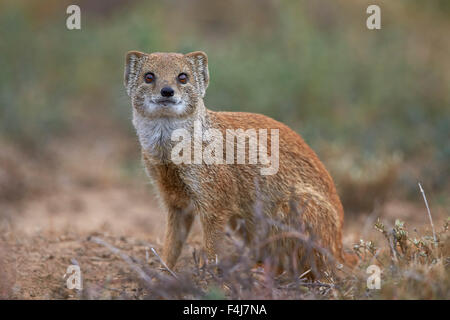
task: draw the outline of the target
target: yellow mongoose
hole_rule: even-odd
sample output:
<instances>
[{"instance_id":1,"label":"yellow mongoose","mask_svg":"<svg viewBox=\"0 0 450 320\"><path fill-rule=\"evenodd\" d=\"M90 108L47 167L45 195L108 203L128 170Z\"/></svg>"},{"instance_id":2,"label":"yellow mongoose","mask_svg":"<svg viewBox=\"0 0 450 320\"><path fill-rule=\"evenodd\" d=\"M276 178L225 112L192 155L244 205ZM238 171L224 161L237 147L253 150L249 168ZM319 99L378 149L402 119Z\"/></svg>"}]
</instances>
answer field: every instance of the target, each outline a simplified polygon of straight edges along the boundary
<instances>
[{"instance_id":1,"label":"yellow mongoose","mask_svg":"<svg viewBox=\"0 0 450 320\"><path fill-rule=\"evenodd\" d=\"M270 257L278 270L291 268L293 261L300 270L328 265L325 261L343 262L342 239L343 209L332 179L319 159L298 134L283 124L265 116L257 114L233 112L216 112L206 109L203 100L209 82L208 61L205 52L193 52L188 54L170 53L144 53L131 50L126 56L124 83L133 105L133 123L136 129L148 175L153 179L168 213L168 219L163 254L163 258L169 267L174 267L195 216L199 216L203 230L203 246L209 261L221 256L220 247L227 223L236 226L236 221L244 221L240 229L250 245L256 235L263 236L267 243L260 245L261 258ZM245 134L244 139L234 149L234 137L225 141L226 148L220 149L220 141L215 145L213 158L194 159L199 145L182 149L185 162L172 159L174 147L179 149L180 136L188 142L192 141L183 132L198 137L200 131L201 148L207 145L206 131L226 135L231 132ZM258 144L258 152L267 151L265 161L261 153L254 159L256 153L250 149L254 133L260 133L260 143L263 136L268 141ZM274 221L267 234L262 235L257 216L258 212L269 221ZM241 150L249 157L248 164L238 155ZM268 156L272 161L272 169L264 173L268 166ZM184 130L181 134L173 134L180 129ZM292 261L287 263L285 257L291 257ZM312 256L312 261L305 258L308 254ZM295 226L295 230L284 228Z\"/></svg>"}]
</instances>

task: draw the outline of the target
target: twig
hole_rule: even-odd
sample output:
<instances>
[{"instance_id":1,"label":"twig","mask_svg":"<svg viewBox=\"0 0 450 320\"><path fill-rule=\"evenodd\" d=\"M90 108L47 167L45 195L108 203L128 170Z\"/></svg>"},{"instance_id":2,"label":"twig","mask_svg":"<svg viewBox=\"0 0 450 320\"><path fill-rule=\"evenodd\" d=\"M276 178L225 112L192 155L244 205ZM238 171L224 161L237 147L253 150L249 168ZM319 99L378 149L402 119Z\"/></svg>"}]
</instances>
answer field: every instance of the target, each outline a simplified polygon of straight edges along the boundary
<instances>
[{"instance_id":1,"label":"twig","mask_svg":"<svg viewBox=\"0 0 450 320\"><path fill-rule=\"evenodd\" d=\"M420 191L422 194L424 201L425 202L428 214L432 229L435 246L437 246L437 239L433 222L431 214L427 200L424 190L422 187L421 183L419 182L418 184Z\"/></svg>"},{"instance_id":2,"label":"twig","mask_svg":"<svg viewBox=\"0 0 450 320\"><path fill-rule=\"evenodd\" d=\"M175 279L179 280L178 276L170 269L158 254L154 248L152 247L151 246L151 250L161 263L164 267Z\"/></svg>"},{"instance_id":3,"label":"twig","mask_svg":"<svg viewBox=\"0 0 450 320\"><path fill-rule=\"evenodd\" d=\"M91 237L90 240L91 241L101 245L107 248L112 252L117 255L119 255L130 267L132 269L146 282L150 285L152 283L152 279L143 271L141 267L134 263L130 257L124 253L123 253L117 248L101 239L97 237Z\"/></svg>"},{"instance_id":4,"label":"twig","mask_svg":"<svg viewBox=\"0 0 450 320\"><path fill-rule=\"evenodd\" d=\"M304 277L306 275L311 272L311 269L308 269L307 271L301 274L298 278L300 279Z\"/></svg>"},{"instance_id":5,"label":"twig","mask_svg":"<svg viewBox=\"0 0 450 320\"><path fill-rule=\"evenodd\" d=\"M392 230L389 235L386 231L385 236L386 236L392 253L394 262L398 262L399 261L397 255L398 255L397 251L395 247L396 246L396 242L394 243L395 236L394 235L394 230Z\"/></svg>"},{"instance_id":6,"label":"twig","mask_svg":"<svg viewBox=\"0 0 450 320\"><path fill-rule=\"evenodd\" d=\"M374 255L371 251L370 253L372 254L372 258L371 259L370 264L374 264L372 263L373 259L377 260L378 263L382 265L381 266L385 267L384 266L384 265L382 261L380 261L379 257L378 259L379 252L380 254L381 249L380 249L376 250L375 254Z\"/></svg>"},{"instance_id":7,"label":"twig","mask_svg":"<svg viewBox=\"0 0 450 320\"><path fill-rule=\"evenodd\" d=\"M319 287L334 288L335 286L334 284L330 284L321 282L320 281L308 282L301 280L300 281L292 282L286 285L280 286L280 288L285 288L290 289L288 288L292 287L296 288L298 286L310 287L314 288L315 287Z\"/></svg>"}]
</instances>

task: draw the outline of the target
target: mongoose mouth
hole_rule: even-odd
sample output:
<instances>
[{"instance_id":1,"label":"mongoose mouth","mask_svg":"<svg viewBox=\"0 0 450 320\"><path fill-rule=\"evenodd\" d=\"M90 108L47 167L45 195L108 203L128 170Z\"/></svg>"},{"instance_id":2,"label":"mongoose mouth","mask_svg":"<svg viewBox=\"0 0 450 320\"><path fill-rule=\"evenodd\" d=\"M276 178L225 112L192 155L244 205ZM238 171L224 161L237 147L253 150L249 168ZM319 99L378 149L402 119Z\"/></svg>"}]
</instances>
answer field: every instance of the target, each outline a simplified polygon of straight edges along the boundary
<instances>
[{"instance_id":1,"label":"mongoose mouth","mask_svg":"<svg viewBox=\"0 0 450 320\"><path fill-rule=\"evenodd\" d=\"M184 113L186 109L186 105L181 98L165 97L154 97L156 98L145 97L143 102L141 106L138 106L146 116L154 117L167 116L167 117L178 116Z\"/></svg>"},{"instance_id":2,"label":"mongoose mouth","mask_svg":"<svg viewBox=\"0 0 450 320\"><path fill-rule=\"evenodd\" d=\"M180 103L174 99L166 98L162 99L159 99L155 100L155 104L156 103L163 106L169 106L174 105Z\"/></svg>"}]
</instances>

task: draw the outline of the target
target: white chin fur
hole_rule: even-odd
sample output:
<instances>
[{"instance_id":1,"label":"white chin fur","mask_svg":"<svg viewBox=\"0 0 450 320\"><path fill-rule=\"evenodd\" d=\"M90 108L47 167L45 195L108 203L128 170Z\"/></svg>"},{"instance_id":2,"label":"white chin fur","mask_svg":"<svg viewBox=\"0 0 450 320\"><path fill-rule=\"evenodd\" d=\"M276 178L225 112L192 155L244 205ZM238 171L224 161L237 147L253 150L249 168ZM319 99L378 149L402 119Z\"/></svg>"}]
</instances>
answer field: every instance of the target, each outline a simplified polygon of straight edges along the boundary
<instances>
[{"instance_id":1,"label":"white chin fur","mask_svg":"<svg viewBox=\"0 0 450 320\"><path fill-rule=\"evenodd\" d=\"M170 143L173 130L183 128L189 120L179 119L175 117L164 117L150 118L142 115L134 109L133 112L133 124L136 130L142 149L154 156L161 158L166 150L170 153Z\"/></svg>"},{"instance_id":2,"label":"white chin fur","mask_svg":"<svg viewBox=\"0 0 450 320\"><path fill-rule=\"evenodd\" d=\"M145 97L144 101L145 111L149 114L156 115L160 114L162 116L178 115L182 115L185 111L186 109L186 105L184 101L180 99L178 103L172 104L164 105L152 102L148 97Z\"/></svg>"}]
</instances>

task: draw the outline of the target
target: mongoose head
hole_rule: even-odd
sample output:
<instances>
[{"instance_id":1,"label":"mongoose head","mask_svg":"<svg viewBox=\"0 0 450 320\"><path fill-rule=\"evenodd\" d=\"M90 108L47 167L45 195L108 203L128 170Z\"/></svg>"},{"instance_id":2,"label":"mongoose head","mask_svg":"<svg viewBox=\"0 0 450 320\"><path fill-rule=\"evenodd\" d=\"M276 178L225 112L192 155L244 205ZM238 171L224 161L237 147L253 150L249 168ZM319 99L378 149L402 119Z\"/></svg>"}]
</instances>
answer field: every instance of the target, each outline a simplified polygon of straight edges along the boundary
<instances>
[{"instance_id":1,"label":"mongoose head","mask_svg":"<svg viewBox=\"0 0 450 320\"><path fill-rule=\"evenodd\" d=\"M203 98L209 82L209 76L207 60L207 55L203 52L198 51L186 54L172 53L154 53L148 54L135 51L129 51L126 56L124 79L124 83L128 94L131 98L133 107L143 116L149 118L185 118L194 114L203 104L198 104Z\"/></svg>"}]
</instances>

